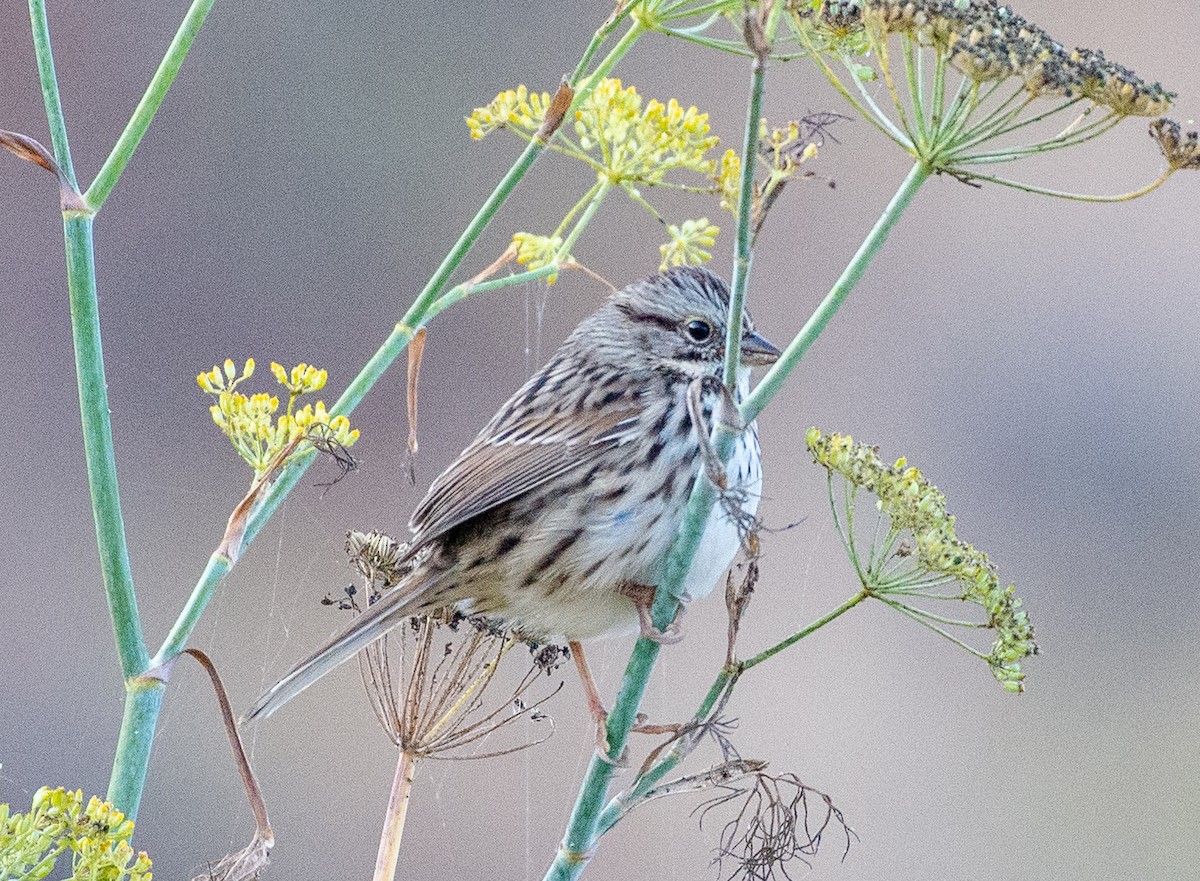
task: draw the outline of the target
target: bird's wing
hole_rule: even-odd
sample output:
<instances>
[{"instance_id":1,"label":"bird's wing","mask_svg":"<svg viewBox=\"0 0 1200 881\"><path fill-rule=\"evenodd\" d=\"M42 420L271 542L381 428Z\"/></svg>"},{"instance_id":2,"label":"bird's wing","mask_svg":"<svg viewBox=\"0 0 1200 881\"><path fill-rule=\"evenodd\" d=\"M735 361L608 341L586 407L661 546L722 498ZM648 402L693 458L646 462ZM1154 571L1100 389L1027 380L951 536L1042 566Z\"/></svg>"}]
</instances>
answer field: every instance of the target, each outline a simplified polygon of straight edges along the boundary
<instances>
[{"instance_id":1,"label":"bird's wing","mask_svg":"<svg viewBox=\"0 0 1200 881\"><path fill-rule=\"evenodd\" d=\"M595 410L550 414L541 408L531 408L521 415L491 424L437 479L413 515L410 524L415 532L414 549L494 507L504 504L561 475L598 461L604 452L637 436L642 407L625 402Z\"/></svg>"}]
</instances>

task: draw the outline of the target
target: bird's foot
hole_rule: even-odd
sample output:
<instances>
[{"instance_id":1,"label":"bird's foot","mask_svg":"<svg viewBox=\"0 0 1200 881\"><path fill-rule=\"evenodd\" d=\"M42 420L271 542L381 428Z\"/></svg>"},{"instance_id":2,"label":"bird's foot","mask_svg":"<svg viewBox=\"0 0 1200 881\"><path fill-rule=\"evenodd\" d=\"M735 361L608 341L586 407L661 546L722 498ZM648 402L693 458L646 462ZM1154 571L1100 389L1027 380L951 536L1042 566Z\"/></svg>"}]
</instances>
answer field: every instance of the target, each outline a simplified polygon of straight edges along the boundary
<instances>
[{"instance_id":1,"label":"bird's foot","mask_svg":"<svg viewBox=\"0 0 1200 881\"><path fill-rule=\"evenodd\" d=\"M571 655L575 662L584 688L588 711L595 726L595 748L598 756L604 761L618 767L624 767L626 758L624 754L615 759L610 757L611 748L607 727L608 713L601 699L594 679L588 666L582 645L577 641L572 641L568 644Z\"/></svg>"},{"instance_id":2,"label":"bird's foot","mask_svg":"<svg viewBox=\"0 0 1200 881\"><path fill-rule=\"evenodd\" d=\"M621 594L632 600L637 611L640 627L639 637L664 645L676 644L683 639L684 634L681 621L686 607L681 603L674 619L664 630L660 630L655 626L651 614L651 610L657 589L651 585L627 583L620 587Z\"/></svg>"}]
</instances>

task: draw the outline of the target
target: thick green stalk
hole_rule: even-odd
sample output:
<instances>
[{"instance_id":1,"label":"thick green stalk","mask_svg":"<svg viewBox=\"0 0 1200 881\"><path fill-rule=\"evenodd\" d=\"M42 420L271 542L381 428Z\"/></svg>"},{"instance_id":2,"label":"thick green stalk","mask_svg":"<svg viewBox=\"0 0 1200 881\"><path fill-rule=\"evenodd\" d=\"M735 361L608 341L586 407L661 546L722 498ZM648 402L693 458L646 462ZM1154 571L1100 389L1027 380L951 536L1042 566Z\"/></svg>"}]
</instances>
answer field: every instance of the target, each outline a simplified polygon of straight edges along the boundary
<instances>
[{"instance_id":1,"label":"thick green stalk","mask_svg":"<svg viewBox=\"0 0 1200 881\"><path fill-rule=\"evenodd\" d=\"M85 455L102 575L127 692L124 714L107 799L132 819L136 817L164 686L163 682L139 676L149 664L129 563L118 488L102 350L96 286L92 216L111 189L165 93L212 0L198 0L186 18L173 46L133 118L88 195L99 194L90 204L91 212L64 211L64 233L69 296ZM30 0L30 15L35 52L55 159L74 187L75 180L52 54L44 0Z\"/></svg>"},{"instance_id":2,"label":"thick green stalk","mask_svg":"<svg viewBox=\"0 0 1200 881\"><path fill-rule=\"evenodd\" d=\"M742 419L747 422L752 421L772 399L790 374L860 280L867 267L885 242L892 228L921 186L931 174L931 169L922 162L916 162L840 277L796 336L740 408Z\"/></svg>"},{"instance_id":3,"label":"thick green stalk","mask_svg":"<svg viewBox=\"0 0 1200 881\"><path fill-rule=\"evenodd\" d=\"M110 194L164 99L212 5L215 0L194 0L176 33L167 51L125 128L84 196L93 211L98 211Z\"/></svg>"},{"instance_id":4,"label":"thick green stalk","mask_svg":"<svg viewBox=\"0 0 1200 881\"><path fill-rule=\"evenodd\" d=\"M124 711L106 799L124 813L128 819L135 821L142 796L154 734L166 685L165 681L148 677L134 677L126 681L126 697Z\"/></svg>"},{"instance_id":5,"label":"thick green stalk","mask_svg":"<svg viewBox=\"0 0 1200 881\"><path fill-rule=\"evenodd\" d=\"M119 495L102 351L95 276L91 217L69 217L64 220L69 297L85 456L103 580L124 677L128 680L144 671L148 661L130 568Z\"/></svg>"},{"instance_id":6,"label":"thick green stalk","mask_svg":"<svg viewBox=\"0 0 1200 881\"><path fill-rule=\"evenodd\" d=\"M739 365L745 296L752 258L752 218L755 171L757 167L758 130L764 92L766 57L760 54L755 60L742 151L741 179L739 183L738 222L736 230L734 262L730 290L730 304L725 347L732 356L725 359L723 381L727 388L736 388Z\"/></svg>"},{"instance_id":7,"label":"thick green stalk","mask_svg":"<svg viewBox=\"0 0 1200 881\"><path fill-rule=\"evenodd\" d=\"M614 772L633 725L661 647L659 643L641 637L635 644L611 713L607 720L608 754L593 756L577 797L562 844L546 874L545 881L565 881L579 877L591 857L601 829L599 824ZM765 81L765 57L761 53L754 62L745 132L739 214L729 319L730 335L726 344L725 373L735 384L740 353L742 311L750 264L750 207L759 120ZM701 540L717 495L710 481L697 478L679 533L664 562L651 613L655 626L662 630L669 626L678 611L683 584ZM716 450L724 461L732 451L736 434L717 420L713 430Z\"/></svg>"},{"instance_id":8,"label":"thick green stalk","mask_svg":"<svg viewBox=\"0 0 1200 881\"><path fill-rule=\"evenodd\" d=\"M668 773L686 757L687 752L678 741L674 748L659 762L651 769L637 779L634 788L613 798L608 804L601 815L598 826L600 836L609 831L621 818L625 812L634 806ZM721 669L693 718L698 721L706 719L734 676L734 672L728 669Z\"/></svg>"},{"instance_id":9,"label":"thick green stalk","mask_svg":"<svg viewBox=\"0 0 1200 881\"><path fill-rule=\"evenodd\" d=\"M144 670L148 660L132 581L121 512L104 371L97 298L91 218L69 211L64 217L64 237L72 329L86 463L103 580L124 677L128 679ZM40 80L55 159L74 184L74 173L56 77L44 0L30 0L31 27Z\"/></svg>"}]
</instances>

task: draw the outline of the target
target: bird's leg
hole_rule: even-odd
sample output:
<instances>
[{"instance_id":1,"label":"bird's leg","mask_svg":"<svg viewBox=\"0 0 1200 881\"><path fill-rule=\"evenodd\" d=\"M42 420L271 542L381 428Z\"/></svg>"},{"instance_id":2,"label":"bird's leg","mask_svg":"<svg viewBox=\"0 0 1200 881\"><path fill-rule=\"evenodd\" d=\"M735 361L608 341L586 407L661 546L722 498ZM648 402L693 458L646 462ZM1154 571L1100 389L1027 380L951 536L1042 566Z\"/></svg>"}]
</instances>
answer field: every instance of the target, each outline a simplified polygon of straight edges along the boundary
<instances>
[{"instance_id":1,"label":"bird's leg","mask_svg":"<svg viewBox=\"0 0 1200 881\"><path fill-rule=\"evenodd\" d=\"M610 747L608 740L607 727L608 715L589 667L581 644L577 641L568 641L568 648L575 663L584 688L588 708L596 727L595 746L600 756L607 758ZM683 726L677 725L655 725L647 723L647 717L639 712L631 732L654 735L659 734L671 734L676 737ZM615 764L622 766L624 761L623 755Z\"/></svg>"},{"instance_id":2,"label":"bird's leg","mask_svg":"<svg viewBox=\"0 0 1200 881\"><path fill-rule=\"evenodd\" d=\"M674 644L683 639L683 631L681 623L685 607L681 603L674 619L665 631L661 631L655 626L651 616L651 608L655 599L656 587L649 585L626 582L619 589L621 594L632 600L637 611L640 624L640 637L665 645Z\"/></svg>"},{"instance_id":3,"label":"bird's leg","mask_svg":"<svg viewBox=\"0 0 1200 881\"><path fill-rule=\"evenodd\" d=\"M608 715L587 662L581 643L577 641L568 641L568 648L577 668L585 693L588 709L596 728L596 748L600 754L606 756L609 750L607 731L607 721Z\"/></svg>"}]
</instances>

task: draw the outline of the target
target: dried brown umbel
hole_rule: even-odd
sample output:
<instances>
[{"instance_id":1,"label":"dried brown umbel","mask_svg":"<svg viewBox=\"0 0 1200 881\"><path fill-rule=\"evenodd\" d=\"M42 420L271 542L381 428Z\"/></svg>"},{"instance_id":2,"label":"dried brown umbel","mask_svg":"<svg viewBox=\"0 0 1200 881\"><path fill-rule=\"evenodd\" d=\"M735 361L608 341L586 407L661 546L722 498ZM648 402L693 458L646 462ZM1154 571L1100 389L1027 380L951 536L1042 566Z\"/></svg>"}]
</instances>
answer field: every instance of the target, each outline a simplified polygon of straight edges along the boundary
<instances>
[{"instance_id":1,"label":"dried brown umbel","mask_svg":"<svg viewBox=\"0 0 1200 881\"><path fill-rule=\"evenodd\" d=\"M359 656L360 669L370 702L383 731L399 749L397 768L377 859L375 881L392 881L417 761L428 758L475 759L492 757L523 749L544 741L553 731L553 723L539 708L562 687L538 687L538 683L557 668L566 653L561 647L531 644L484 618L466 616L452 609L436 615L415 617L363 650ZM346 541L353 568L362 576L362 588L348 588L339 605L356 613L402 581L412 563L404 561L405 547L382 533L351 532ZM465 752L465 748L478 744L521 718L546 725L542 736L482 752ZM501 659L515 646L528 644L531 662L521 679L502 688L503 696L493 694Z\"/></svg>"},{"instance_id":2,"label":"dried brown umbel","mask_svg":"<svg viewBox=\"0 0 1200 881\"><path fill-rule=\"evenodd\" d=\"M1150 134L1158 143L1171 169L1200 169L1200 135L1196 130L1183 133L1179 123L1166 117L1153 121L1150 126Z\"/></svg>"},{"instance_id":3,"label":"dried brown umbel","mask_svg":"<svg viewBox=\"0 0 1200 881\"><path fill-rule=\"evenodd\" d=\"M719 873L727 879L743 878L752 881L768 881L779 878L791 880L794 861L810 867L810 858L816 855L826 834L834 830L844 841L843 858L849 850L854 833L829 796L807 786L794 774L772 775L767 773L764 766L746 778L720 787L722 792L697 808L702 825L711 813L727 806L736 806L736 813L722 828L714 861ZM732 871L725 873L732 864Z\"/></svg>"},{"instance_id":4,"label":"dried brown umbel","mask_svg":"<svg viewBox=\"0 0 1200 881\"><path fill-rule=\"evenodd\" d=\"M991 182L1043 194L1089 201L1121 201L1140 196L1162 184L1175 167L1147 186L1119 196L1091 196L1047 190L985 172L986 167L1090 142L1131 116L1160 116L1176 97L1157 82L1150 82L1095 49L1068 49L1039 26L993 0L861 0L857 2L791 4L793 30L834 85L860 113L932 172L948 174L968 183ZM834 71L841 64L847 76Z\"/></svg>"}]
</instances>

